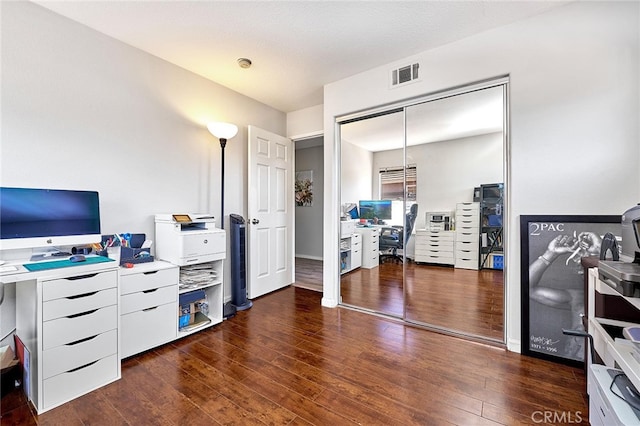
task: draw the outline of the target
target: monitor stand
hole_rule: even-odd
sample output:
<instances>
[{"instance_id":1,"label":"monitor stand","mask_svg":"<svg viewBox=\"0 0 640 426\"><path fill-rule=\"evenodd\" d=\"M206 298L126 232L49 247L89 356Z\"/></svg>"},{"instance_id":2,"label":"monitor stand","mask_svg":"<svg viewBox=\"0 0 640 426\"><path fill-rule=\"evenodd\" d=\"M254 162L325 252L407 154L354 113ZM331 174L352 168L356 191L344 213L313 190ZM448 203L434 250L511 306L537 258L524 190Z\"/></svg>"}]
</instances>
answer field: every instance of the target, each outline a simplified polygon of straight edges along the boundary
<instances>
[{"instance_id":1,"label":"monitor stand","mask_svg":"<svg viewBox=\"0 0 640 426\"><path fill-rule=\"evenodd\" d=\"M37 249L33 249L30 261L34 262L46 260L50 260L59 258L68 257L72 255L72 253L58 248L39 248Z\"/></svg>"}]
</instances>

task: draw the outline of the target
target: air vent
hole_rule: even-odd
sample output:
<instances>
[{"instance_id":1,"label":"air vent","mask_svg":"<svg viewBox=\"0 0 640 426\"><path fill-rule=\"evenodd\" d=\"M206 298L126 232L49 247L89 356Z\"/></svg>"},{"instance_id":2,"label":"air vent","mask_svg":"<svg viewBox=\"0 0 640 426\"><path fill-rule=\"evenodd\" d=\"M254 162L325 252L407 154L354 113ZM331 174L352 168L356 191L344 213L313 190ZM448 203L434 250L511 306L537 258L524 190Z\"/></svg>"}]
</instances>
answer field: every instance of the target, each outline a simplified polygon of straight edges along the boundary
<instances>
[{"instance_id":1,"label":"air vent","mask_svg":"<svg viewBox=\"0 0 640 426\"><path fill-rule=\"evenodd\" d=\"M391 86L394 87L415 81L419 78L419 63L414 63L391 71Z\"/></svg>"}]
</instances>

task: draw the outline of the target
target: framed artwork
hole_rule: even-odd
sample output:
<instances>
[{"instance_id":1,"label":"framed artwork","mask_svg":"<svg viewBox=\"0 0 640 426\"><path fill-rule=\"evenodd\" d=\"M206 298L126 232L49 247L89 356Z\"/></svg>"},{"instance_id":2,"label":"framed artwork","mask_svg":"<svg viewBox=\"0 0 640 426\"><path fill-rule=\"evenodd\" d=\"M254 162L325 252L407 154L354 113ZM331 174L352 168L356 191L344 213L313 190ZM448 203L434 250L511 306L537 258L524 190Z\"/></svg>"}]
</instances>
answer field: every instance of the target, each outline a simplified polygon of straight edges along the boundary
<instances>
[{"instance_id":1,"label":"framed artwork","mask_svg":"<svg viewBox=\"0 0 640 426\"><path fill-rule=\"evenodd\" d=\"M308 207L313 205L313 170L307 170L305 171L297 171L295 175L295 198L296 206Z\"/></svg>"},{"instance_id":2,"label":"framed artwork","mask_svg":"<svg viewBox=\"0 0 640 426\"><path fill-rule=\"evenodd\" d=\"M582 258L586 256L599 256L603 237L606 233L611 233L619 238L621 234L621 216L560 216L529 215L520 217L521 255L521 270L522 354L578 366L584 362L586 338L563 335L562 329L584 330L581 316L584 312L584 270L581 263Z\"/></svg>"}]
</instances>

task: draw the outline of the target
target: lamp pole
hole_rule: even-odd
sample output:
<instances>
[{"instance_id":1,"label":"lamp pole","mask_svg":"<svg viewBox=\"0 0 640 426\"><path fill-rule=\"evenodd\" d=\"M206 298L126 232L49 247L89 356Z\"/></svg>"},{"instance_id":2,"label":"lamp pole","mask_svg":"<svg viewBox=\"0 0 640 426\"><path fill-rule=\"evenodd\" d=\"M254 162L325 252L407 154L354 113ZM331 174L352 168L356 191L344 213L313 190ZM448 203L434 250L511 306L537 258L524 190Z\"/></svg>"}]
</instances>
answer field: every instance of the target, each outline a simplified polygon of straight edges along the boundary
<instances>
[{"instance_id":1,"label":"lamp pole","mask_svg":"<svg viewBox=\"0 0 640 426\"><path fill-rule=\"evenodd\" d=\"M238 130L236 125L228 123L214 122L207 125L208 130L217 138L219 139L221 148L221 208L220 229L224 229L224 188L225 166L225 148L228 139L232 138L237 134Z\"/></svg>"},{"instance_id":2,"label":"lamp pole","mask_svg":"<svg viewBox=\"0 0 640 426\"><path fill-rule=\"evenodd\" d=\"M225 138L220 138L221 154L221 211L220 228L224 230L224 193L225 163L225 150L227 139Z\"/></svg>"}]
</instances>

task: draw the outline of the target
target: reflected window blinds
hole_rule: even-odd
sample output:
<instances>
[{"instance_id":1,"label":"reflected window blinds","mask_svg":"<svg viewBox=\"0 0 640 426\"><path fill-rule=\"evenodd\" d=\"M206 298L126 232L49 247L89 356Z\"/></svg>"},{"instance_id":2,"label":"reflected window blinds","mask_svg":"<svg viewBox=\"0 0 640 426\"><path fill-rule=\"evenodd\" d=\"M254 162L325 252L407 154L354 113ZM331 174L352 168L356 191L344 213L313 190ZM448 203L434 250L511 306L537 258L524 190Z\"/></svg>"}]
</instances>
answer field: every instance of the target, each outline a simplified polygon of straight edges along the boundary
<instances>
[{"instance_id":1,"label":"reflected window blinds","mask_svg":"<svg viewBox=\"0 0 640 426\"><path fill-rule=\"evenodd\" d=\"M416 190L417 174L416 165L405 167L389 167L381 169L379 173L380 191L380 199L403 200L404 196L404 191L403 186L405 178L403 171L406 172L406 201L416 201Z\"/></svg>"}]
</instances>

